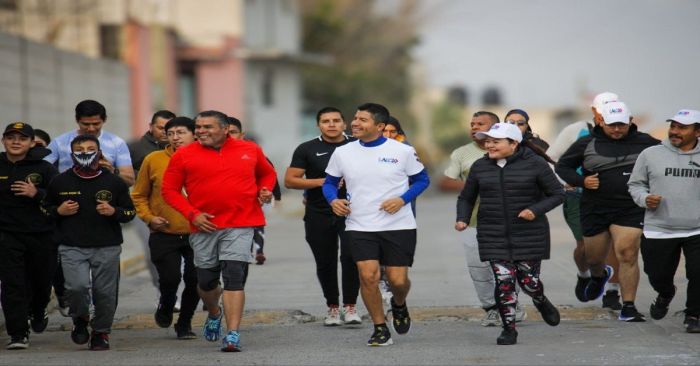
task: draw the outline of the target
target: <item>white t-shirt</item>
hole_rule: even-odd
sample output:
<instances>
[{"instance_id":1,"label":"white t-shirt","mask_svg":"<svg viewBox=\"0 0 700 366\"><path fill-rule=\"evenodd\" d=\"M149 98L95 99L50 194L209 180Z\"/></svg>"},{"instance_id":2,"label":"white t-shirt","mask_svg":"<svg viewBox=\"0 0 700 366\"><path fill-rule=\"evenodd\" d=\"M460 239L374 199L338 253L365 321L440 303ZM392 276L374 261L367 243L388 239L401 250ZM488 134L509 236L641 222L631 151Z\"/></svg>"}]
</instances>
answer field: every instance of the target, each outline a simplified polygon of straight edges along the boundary
<instances>
[{"instance_id":1,"label":"white t-shirt","mask_svg":"<svg viewBox=\"0 0 700 366\"><path fill-rule=\"evenodd\" d=\"M351 211L346 220L346 230L373 232L383 231L416 229L416 222L409 204L404 205L399 211L392 215L380 209L381 203L387 199L399 197L409 189L409 176L420 173L424 168L413 147L388 138L384 143L373 147L362 146L358 140L337 148L333 153L326 169L326 173L333 176L343 178L346 186Z\"/></svg>"}]
</instances>

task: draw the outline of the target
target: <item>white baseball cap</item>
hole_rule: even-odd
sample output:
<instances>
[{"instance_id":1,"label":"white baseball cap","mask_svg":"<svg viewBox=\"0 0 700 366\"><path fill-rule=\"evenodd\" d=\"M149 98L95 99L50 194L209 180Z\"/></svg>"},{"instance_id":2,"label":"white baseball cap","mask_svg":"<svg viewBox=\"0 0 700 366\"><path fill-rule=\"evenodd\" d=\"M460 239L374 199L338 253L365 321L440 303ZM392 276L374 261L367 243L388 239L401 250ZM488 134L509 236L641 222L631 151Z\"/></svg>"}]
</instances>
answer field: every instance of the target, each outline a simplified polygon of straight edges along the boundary
<instances>
[{"instance_id":1,"label":"white baseball cap","mask_svg":"<svg viewBox=\"0 0 700 366\"><path fill-rule=\"evenodd\" d=\"M598 113L602 113L603 108L605 104L612 102L618 102L619 98L617 94L610 92L605 92L598 94L594 97L593 102L591 106L595 108Z\"/></svg>"},{"instance_id":2,"label":"white baseball cap","mask_svg":"<svg viewBox=\"0 0 700 366\"><path fill-rule=\"evenodd\" d=\"M516 125L508 123L496 123L491 127L489 131L485 132L478 132L474 135L479 139L483 139L487 137L498 138L507 138L521 143L523 136L521 131Z\"/></svg>"},{"instance_id":3,"label":"white baseball cap","mask_svg":"<svg viewBox=\"0 0 700 366\"><path fill-rule=\"evenodd\" d=\"M672 117L666 120L669 122L676 122L680 123L684 125L691 125L696 123L700 123L700 111L696 110L686 109L681 109Z\"/></svg>"},{"instance_id":4,"label":"white baseball cap","mask_svg":"<svg viewBox=\"0 0 700 366\"><path fill-rule=\"evenodd\" d=\"M625 103L621 102L609 102L604 105L601 112L600 112L603 117L605 124L621 123L628 124L630 123L630 118L631 114L628 108Z\"/></svg>"}]
</instances>

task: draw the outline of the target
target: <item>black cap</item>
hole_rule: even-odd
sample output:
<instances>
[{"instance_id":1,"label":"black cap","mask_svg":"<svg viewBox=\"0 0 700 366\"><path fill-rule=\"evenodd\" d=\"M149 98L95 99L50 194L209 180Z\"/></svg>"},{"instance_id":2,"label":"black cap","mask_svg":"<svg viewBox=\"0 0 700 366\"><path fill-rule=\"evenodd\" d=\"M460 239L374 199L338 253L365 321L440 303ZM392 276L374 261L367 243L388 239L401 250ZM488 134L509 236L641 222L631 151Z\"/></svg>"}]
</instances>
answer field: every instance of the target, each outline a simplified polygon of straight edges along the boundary
<instances>
[{"instance_id":1,"label":"black cap","mask_svg":"<svg viewBox=\"0 0 700 366\"><path fill-rule=\"evenodd\" d=\"M17 132L27 137L34 138L35 134L34 135L34 130L31 125L21 122L13 122L6 127L3 136L5 136L12 132Z\"/></svg>"}]
</instances>

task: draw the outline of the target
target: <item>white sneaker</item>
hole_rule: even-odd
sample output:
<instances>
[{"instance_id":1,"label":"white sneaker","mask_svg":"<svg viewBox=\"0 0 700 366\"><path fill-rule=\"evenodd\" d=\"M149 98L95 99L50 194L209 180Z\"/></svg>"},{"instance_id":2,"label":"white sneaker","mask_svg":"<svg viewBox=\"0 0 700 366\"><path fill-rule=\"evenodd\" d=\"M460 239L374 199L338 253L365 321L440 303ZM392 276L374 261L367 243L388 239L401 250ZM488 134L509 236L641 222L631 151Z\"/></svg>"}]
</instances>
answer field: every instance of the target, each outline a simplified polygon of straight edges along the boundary
<instances>
[{"instance_id":1,"label":"white sneaker","mask_svg":"<svg viewBox=\"0 0 700 366\"><path fill-rule=\"evenodd\" d=\"M330 306L328 309L327 315L324 320L324 325L327 326L338 326L342 324L340 316L340 311L338 306Z\"/></svg>"},{"instance_id":2,"label":"white sneaker","mask_svg":"<svg viewBox=\"0 0 700 366\"><path fill-rule=\"evenodd\" d=\"M485 327L498 326L500 326L502 323L499 312L496 308L487 311L486 315L484 317L481 322L481 325Z\"/></svg>"},{"instance_id":3,"label":"white sneaker","mask_svg":"<svg viewBox=\"0 0 700 366\"><path fill-rule=\"evenodd\" d=\"M515 322L520 322L524 321L527 317L527 314L525 310L524 305L523 307L519 301L516 305L515 312Z\"/></svg>"},{"instance_id":4,"label":"white sneaker","mask_svg":"<svg viewBox=\"0 0 700 366\"><path fill-rule=\"evenodd\" d=\"M357 313L355 305L344 305L341 315L343 321L345 325L354 325L362 323L362 319Z\"/></svg>"},{"instance_id":5,"label":"white sneaker","mask_svg":"<svg viewBox=\"0 0 700 366\"><path fill-rule=\"evenodd\" d=\"M389 285L387 281L383 279L380 279L379 283L379 287L383 302L384 302L385 307L390 308L391 306L391 299L393 296L393 294Z\"/></svg>"}]
</instances>

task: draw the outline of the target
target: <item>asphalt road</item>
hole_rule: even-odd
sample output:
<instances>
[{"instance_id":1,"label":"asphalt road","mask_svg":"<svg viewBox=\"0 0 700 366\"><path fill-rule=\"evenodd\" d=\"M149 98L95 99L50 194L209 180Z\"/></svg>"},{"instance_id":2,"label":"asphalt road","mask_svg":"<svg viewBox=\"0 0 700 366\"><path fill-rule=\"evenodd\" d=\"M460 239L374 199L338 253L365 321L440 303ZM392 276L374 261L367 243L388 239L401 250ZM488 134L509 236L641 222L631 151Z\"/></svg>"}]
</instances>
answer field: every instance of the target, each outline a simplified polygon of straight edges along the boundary
<instances>
[{"instance_id":1,"label":"asphalt road","mask_svg":"<svg viewBox=\"0 0 700 366\"><path fill-rule=\"evenodd\" d=\"M542 276L548 297L560 308L563 321L557 328L542 323L528 297L521 298L528 308L528 319L519 326L518 344L514 346L497 346L495 341L500 329L480 327L479 320L483 314L465 269L464 252L453 228L455 195L428 194L418 201L419 241L415 264L410 273L413 284L408 303L415 322L412 331L406 336L394 335L394 346L371 349L364 344L372 331L367 321L361 326L328 328L322 325L325 306L315 275L313 260L304 239L298 193L291 192L284 197L284 206L275 208L269 216L266 251L269 260L262 266L252 266L246 293L247 307L241 332L244 352L231 355L218 352L218 344L203 340L177 341L171 329L157 329L152 319L157 295L145 271L122 278L119 307L111 340L112 350L105 352L92 352L71 343L69 335L70 320L55 312L51 314L48 332L30 336L30 349L21 351L0 350L0 364L214 364L223 363L248 364L356 364L360 365L457 364L629 365L670 364L700 364L700 335L684 333L681 315L676 313L684 308L686 282L682 268L677 273L678 294L666 319L641 323L626 323L616 320L616 314L600 308L600 302L582 304L573 297L576 270L571 257L574 242L557 207L550 215L552 230L552 259L543 263ZM642 272L637 303L638 308L646 315L654 294ZM199 311L194 324L201 324L204 314ZM0 342L7 342L7 335L1 334ZM360 313L365 314L364 306L359 305ZM202 335L198 325L194 331Z\"/></svg>"}]
</instances>

